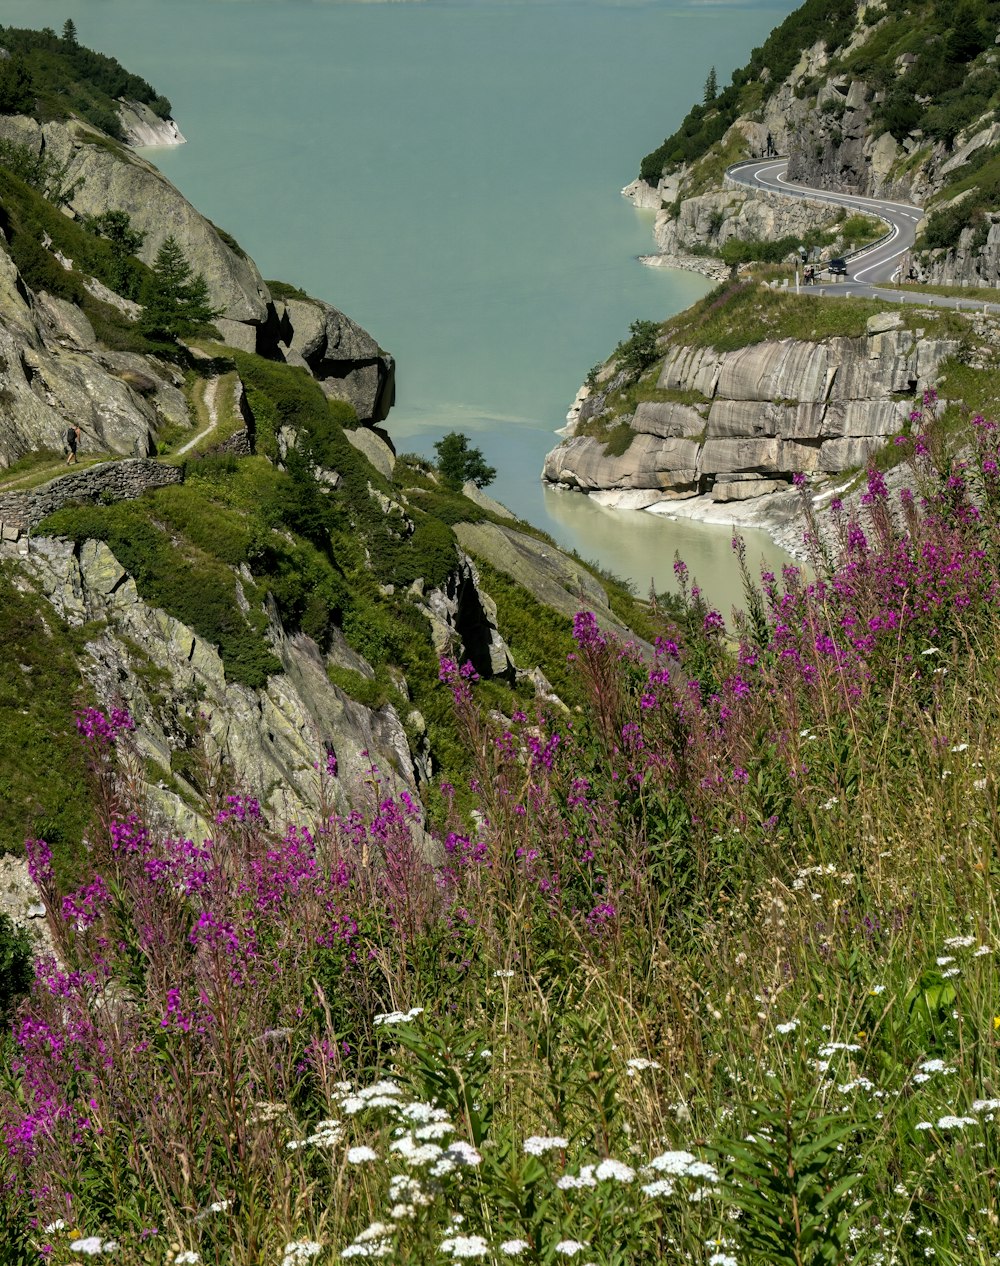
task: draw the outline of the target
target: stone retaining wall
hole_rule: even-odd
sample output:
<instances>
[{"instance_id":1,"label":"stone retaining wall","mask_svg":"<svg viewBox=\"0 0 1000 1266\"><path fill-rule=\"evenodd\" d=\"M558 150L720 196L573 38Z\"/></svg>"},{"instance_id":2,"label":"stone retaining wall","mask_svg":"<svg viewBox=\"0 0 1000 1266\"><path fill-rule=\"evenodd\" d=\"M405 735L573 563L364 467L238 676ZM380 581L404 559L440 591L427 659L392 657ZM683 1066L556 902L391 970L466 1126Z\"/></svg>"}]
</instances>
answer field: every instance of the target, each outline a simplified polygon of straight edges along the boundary
<instances>
[{"instance_id":1,"label":"stone retaining wall","mask_svg":"<svg viewBox=\"0 0 1000 1266\"><path fill-rule=\"evenodd\" d=\"M148 490L182 482L184 477L183 468L146 459L128 459L116 462L108 462L65 474L36 489L0 493L0 540L14 541L37 525L45 517L61 507L74 502L95 503L101 501L119 501L136 499Z\"/></svg>"}]
</instances>

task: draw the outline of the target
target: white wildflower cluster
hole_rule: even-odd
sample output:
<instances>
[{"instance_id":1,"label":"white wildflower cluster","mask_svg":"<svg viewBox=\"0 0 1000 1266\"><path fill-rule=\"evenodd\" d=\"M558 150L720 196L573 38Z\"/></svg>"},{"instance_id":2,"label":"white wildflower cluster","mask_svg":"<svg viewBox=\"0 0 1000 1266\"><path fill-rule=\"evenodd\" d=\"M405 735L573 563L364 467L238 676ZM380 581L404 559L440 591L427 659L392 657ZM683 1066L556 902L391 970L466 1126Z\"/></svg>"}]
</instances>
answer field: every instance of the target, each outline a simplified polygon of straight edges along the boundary
<instances>
[{"instance_id":1,"label":"white wildflower cluster","mask_svg":"<svg viewBox=\"0 0 1000 1266\"><path fill-rule=\"evenodd\" d=\"M193 1250L184 1250L177 1254L173 1260L173 1266L200 1266L202 1260L200 1254Z\"/></svg>"},{"instance_id":2,"label":"white wildflower cluster","mask_svg":"<svg viewBox=\"0 0 1000 1266\"><path fill-rule=\"evenodd\" d=\"M315 1241L310 1240L291 1241L285 1245L282 1266L297 1266L318 1256L322 1250L322 1245Z\"/></svg>"},{"instance_id":3,"label":"white wildflower cluster","mask_svg":"<svg viewBox=\"0 0 1000 1266\"><path fill-rule=\"evenodd\" d=\"M799 1028L799 1021L794 1019L787 1022L777 1024L774 1031L779 1034L784 1035L792 1033Z\"/></svg>"},{"instance_id":4,"label":"white wildflower cluster","mask_svg":"<svg viewBox=\"0 0 1000 1266\"><path fill-rule=\"evenodd\" d=\"M515 972L511 970L498 969L493 972L493 977L499 979L509 979L515 977Z\"/></svg>"},{"instance_id":5,"label":"white wildflower cluster","mask_svg":"<svg viewBox=\"0 0 1000 1266\"><path fill-rule=\"evenodd\" d=\"M956 935L945 939L943 943L945 948L950 950L966 948L969 948L976 944L977 937L969 935Z\"/></svg>"},{"instance_id":6,"label":"white wildflower cluster","mask_svg":"<svg viewBox=\"0 0 1000 1266\"><path fill-rule=\"evenodd\" d=\"M257 1125L267 1124L280 1119L288 1115L289 1109L286 1104L267 1101L261 1101L254 1104L248 1117L248 1124Z\"/></svg>"},{"instance_id":7,"label":"white wildflower cluster","mask_svg":"<svg viewBox=\"0 0 1000 1266\"><path fill-rule=\"evenodd\" d=\"M313 1146L326 1149L331 1148L340 1141L344 1133L344 1128L341 1122L335 1119L324 1119L317 1123L315 1130L304 1139L289 1140L286 1144L286 1149L292 1151L301 1149L307 1146Z\"/></svg>"},{"instance_id":8,"label":"white wildflower cluster","mask_svg":"<svg viewBox=\"0 0 1000 1266\"><path fill-rule=\"evenodd\" d=\"M433 1203L433 1196L416 1177L405 1174L397 1174L392 1177L389 1184L389 1199L392 1205L391 1215L395 1222L415 1217L418 1209L426 1207Z\"/></svg>"},{"instance_id":9,"label":"white wildflower cluster","mask_svg":"<svg viewBox=\"0 0 1000 1266\"><path fill-rule=\"evenodd\" d=\"M377 1027L390 1026L403 1023L411 1022L424 1012L424 1007L415 1007L406 1012L396 1011L376 1014L373 1019L373 1026Z\"/></svg>"},{"instance_id":10,"label":"white wildflower cluster","mask_svg":"<svg viewBox=\"0 0 1000 1266\"><path fill-rule=\"evenodd\" d=\"M524 1140L523 1150L526 1155L540 1156L550 1151L557 1150L565 1150L569 1145L568 1140L560 1136L531 1136Z\"/></svg>"},{"instance_id":11,"label":"white wildflower cluster","mask_svg":"<svg viewBox=\"0 0 1000 1266\"><path fill-rule=\"evenodd\" d=\"M500 1250L504 1255L512 1257L518 1256L530 1248L529 1242L522 1239L512 1239L501 1243Z\"/></svg>"},{"instance_id":12,"label":"white wildflower cluster","mask_svg":"<svg viewBox=\"0 0 1000 1266\"><path fill-rule=\"evenodd\" d=\"M636 1176L636 1171L622 1162L608 1158L598 1163L583 1166L578 1175L564 1174L556 1181L556 1187L561 1190L572 1190L594 1188L600 1182L615 1182L623 1184L632 1182Z\"/></svg>"},{"instance_id":13,"label":"white wildflower cluster","mask_svg":"<svg viewBox=\"0 0 1000 1266\"><path fill-rule=\"evenodd\" d=\"M811 879L833 876L837 874L837 868L832 864L827 864L801 868L797 871L791 885L793 889L799 891L803 890ZM838 798L834 797L823 806L824 810L831 808L838 803Z\"/></svg>"},{"instance_id":14,"label":"white wildflower cluster","mask_svg":"<svg viewBox=\"0 0 1000 1266\"><path fill-rule=\"evenodd\" d=\"M734 1256L720 1252L716 1252L711 1255L708 1260L708 1266L738 1266L737 1260Z\"/></svg>"},{"instance_id":15,"label":"white wildflower cluster","mask_svg":"<svg viewBox=\"0 0 1000 1266\"><path fill-rule=\"evenodd\" d=\"M454 1259L470 1259L486 1257L490 1254L489 1244L481 1235L472 1235L470 1236L455 1236L445 1239L440 1246L441 1251L449 1255Z\"/></svg>"},{"instance_id":16,"label":"white wildflower cluster","mask_svg":"<svg viewBox=\"0 0 1000 1266\"><path fill-rule=\"evenodd\" d=\"M660 1063L655 1060L642 1057L635 1057L627 1060L625 1066L628 1077L635 1077L638 1073L649 1070L658 1070L662 1067Z\"/></svg>"},{"instance_id":17,"label":"white wildflower cluster","mask_svg":"<svg viewBox=\"0 0 1000 1266\"><path fill-rule=\"evenodd\" d=\"M586 1244L576 1240L569 1239L557 1242L554 1246L554 1252L562 1256L573 1257L579 1253L585 1251L588 1246Z\"/></svg>"},{"instance_id":18,"label":"white wildflower cluster","mask_svg":"<svg viewBox=\"0 0 1000 1266\"><path fill-rule=\"evenodd\" d=\"M388 1256L393 1250L391 1235L394 1227L376 1220L356 1236L353 1242L341 1251L340 1258L347 1259L356 1257L381 1258Z\"/></svg>"},{"instance_id":19,"label":"white wildflower cluster","mask_svg":"<svg viewBox=\"0 0 1000 1266\"><path fill-rule=\"evenodd\" d=\"M365 1145L359 1145L348 1149L346 1159L349 1164L362 1164L377 1161L379 1156L376 1151L370 1147Z\"/></svg>"},{"instance_id":20,"label":"white wildflower cluster","mask_svg":"<svg viewBox=\"0 0 1000 1266\"><path fill-rule=\"evenodd\" d=\"M86 1256L95 1256L114 1253L120 1247L115 1239L102 1240L100 1236L90 1236L88 1237L80 1238L70 1243L69 1247L71 1251Z\"/></svg>"},{"instance_id":21,"label":"white wildflower cluster","mask_svg":"<svg viewBox=\"0 0 1000 1266\"><path fill-rule=\"evenodd\" d=\"M920 1131L927 1131L935 1129L946 1130L961 1130L969 1126L975 1126L979 1124L978 1120L974 1117L962 1117L951 1115L946 1115L939 1118L936 1124L928 1121L918 1123L915 1128Z\"/></svg>"},{"instance_id":22,"label":"white wildflower cluster","mask_svg":"<svg viewBox=\"0 0 1000 1266\"><path fill-rule=\"evenodd\" d=\"M699 1160L688 1151L667 1151L653 1158L643 1173L650 1175L654 1173L666 1175L670 1178L690 1178L713 1184L719 1183L718 1171L710 1164Z\"/></svg>"},{"instance_id":23,"label":"white wildflower cluster","mask_svg":"<svg viewBox=\"0 0 1000 1266\"><path fill-rule=\"evenodd\" d=\"M839 1042L829 1042L820 1046L818 1054L821 1059L828 1059L833 1055L839 1052L853 1053L858 1052L862 1049L860 1044Z\"/></svg>"},{"instance_id":24,"label":"white wildflower cluster","mask_svg":"<svg viewBox=\"0 0 1000 1266\"><path fill-rule=\"evenodd\" d=\"M399 1106L402 1092L399 1086L390 1080L383 1079L368 1087L346 1093L340 1100L340 1107L347 1115L354 1115L367 1109L386 1108L395 1108Z\"/></svg>"}]
</instances>

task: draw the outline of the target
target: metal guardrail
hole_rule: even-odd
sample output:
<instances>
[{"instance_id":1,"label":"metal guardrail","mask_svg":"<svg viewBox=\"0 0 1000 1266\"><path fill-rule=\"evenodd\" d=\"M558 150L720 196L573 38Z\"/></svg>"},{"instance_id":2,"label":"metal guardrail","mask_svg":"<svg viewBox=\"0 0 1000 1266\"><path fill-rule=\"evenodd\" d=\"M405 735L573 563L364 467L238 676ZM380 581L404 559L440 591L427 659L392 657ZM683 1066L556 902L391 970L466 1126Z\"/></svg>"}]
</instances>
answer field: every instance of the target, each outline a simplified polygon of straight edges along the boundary
<instances>
[{"instance_id":1,"label":"metal guardrail","mask_svg":"<svg viewBox=\"0 0 1000 1266\"><path fill-rule=\"evenodd\" d=\"M807 202L811 201L823 206L839 205L829 199L824 199L819 191L812 191L807 188L797 188L779 189L761 188L738 181L732 174L737 169L756 165L770 160L750 159L729 165L724 172L723 183L729 187L753 193L771 194L796 198ZM838 256L845 260L858 258L891 240L896 227L876 210L868 208L873 216L887 226L887 231L875 241ZM789 157L781 154L772 156L777 160Z\"/></svg>"}]
</instances>

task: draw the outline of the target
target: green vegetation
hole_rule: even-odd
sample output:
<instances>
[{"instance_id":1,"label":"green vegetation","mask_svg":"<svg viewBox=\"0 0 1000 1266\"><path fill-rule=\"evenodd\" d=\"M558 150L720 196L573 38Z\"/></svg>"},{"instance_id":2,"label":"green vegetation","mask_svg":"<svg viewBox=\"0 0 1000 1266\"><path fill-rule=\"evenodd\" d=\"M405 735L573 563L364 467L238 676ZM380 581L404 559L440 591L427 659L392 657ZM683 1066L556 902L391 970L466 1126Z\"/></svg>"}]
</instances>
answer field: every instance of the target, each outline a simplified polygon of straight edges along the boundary
<instances>
[{"instance_id":1,"label":"green vegetation","mask_svg":"<svg viewBox=\"0 0 1000 1266\"><path fill-rule=\"evenodd\" d=\"M29 146L4 138L0 142L0 167L4 168L19 180L33 189L58 208L68 204L80 182L65 184L68 164L61 164L44 150L36 154Z\"/></svg>"},{"instance_id":2,"label":"green vegetation","mask_svg":"<svg viewBox=\"0 0 1000 1266\"><path fill-rule=\"evenodd\" d=\"M140 595L154 606L163 608L220 650L228 679L254 688L265 684L268 676L281 668L266 640L267 621L253 586L244 584L251 610L242 613L237 599L235 574L218 557L229 548L234 558L247 551L239 523L231 517L209 524L197 513L196 494L182 485L160 490L150 496L151 507L172 526L182 523L192 530L187 540L178 541L168 529L152 521L144 503L132 502L106 506L83 506L59 510L41 525L40 531L81 541L88 539L103 540L134 578ZM201 544L196 540L202 528Z\"/></svg>"},{"instance_id":3,"label":"green vegetation","mask_svg":"<svg viewBox=\"0 0 1000 1266\"><path fill-rule=\"evenodd\" d=\"M143 309L139 323L140 331L153 341L174 340L203 333L220 312L211 306L208 296L208 286L202 274L194 274L179 243L173 235L169 235L160 246L143 290ZM121 247L112 241L116 260L120 258ZM126 242L136 237L125 227Z\"/></svg>"},{"instance_id":4,"label":"green vegetation","mask_svg":"<svg viewBox=\"0 0 1000 1266\"><path fill-rule=\"evenodd\" d=\"M453 491L459 491L468 480L480 489L492 483L496 475L496 469L488 465L480 449L470 446L467 435L452 431L433 445L438 457L438 471L446 487Z\"/></svg>"},{"instance_id":5,"label":"green vegetation","mask_svg":"<svg viewBox=\"0 0 1000 1266\"><path fill-rule=\"evenodd\" d=\"M168 118L171 108L169 100L155 91L145 80L126 71L114 58L93 51L79 44L75 29L64 29L62 39L51 28L39 31L0 26L0 44L14 55L0 64L0 113L29 113L41 121L65 119L75 114L119 140L122 134L117 108L117 98L140 101L161 118Z\"/></svg>"},{"instance_id":6,"label":"green vegetation","mask_svg":"<svg viewBox=\"0 0 1000 1266\"><path fill-rule=\"evenodd\" d=\"M640 177L651 185L656 185L664 171L700 158L721 139L735 119L747 108L749 94L755 95L754 105L759 106L793 69L803 50L823 39L831 50L845 42L854 26L856 9L853 0L807 0L772 32L761 48L754 49L748 64L734 73L730 84L711 102L697 104L691 109L679 128L654 151L643 158L640 168ZM768 70L767 84L762 95L759 90L761 71Z\"/></svg>"},{"instance_id":7,"label":"green vegetation","mask_svg":"<svg viewBox=\"0 0 1000 1266\"><path fill-rule=\"evenodd\" d=\"M999 433L982 424L950 436L918 416L922 448L910 447L919 481L904 526L894 520L886 481L871 471L859 517L833 506L812 568L748 583L748 615L728 628L691 587L649 662L604 635L586 611L570 622L536 609L517 584L483 566L483 579L509 612L524 658L537 658L573 706L518 698L445 664L439 692L466 757L464 789L438 783L441 829L428 834L409 797L369 776L370 807L273 831L245 801L218 817L209 841L146 836L124 848L96 826L84 885L52 879L45 848L31 849L59 951L60 971L35 982L3 1054L0 1243L15 1266L34 1260L44 1226L53 1266L70 1266L79 1235L130 1262L325 1265L351 1258L545 1266L577 1258L612 1266L679 1260L702 1266L986 1265L1000 1252L996 1199L998 1049L997 769L1000 764ZM100 767L104 801L140 811L110 743ZM95 979L128 1006L95 1006ZM75 1227L56 1225L69 1204Z\"/></svg>"},{"instance_id":8,"label":"green vegetation","mask_svg":"<svg viewBox=\"0 0 1000 1266\"><path fill-rule=\"evenodd\" d=\"M830 337L862 337L869 317L898 309L881 300L852 298L845 300L772 290L751 280L723 283L698 303L667 322L662 328L664 335L676 343L732 351L768 339L796 338L815 342ZM947 337L967 337L971 331L966 320L955 312L903 309L902 316L908 328L921 327Z\"/></svg>"},{"instance_id":9,"label":"green vegetation","mask_svg":"<svg viewBox=\"0 0 1000 1266\"><path fill-rule=\"evenodd\" d=\"M0 152L0 225L7 240L7 247L26 284L35 290L43 289L85 308L89 299L82 283L86 276L93 276L114 290L121 280L126 262L118 244L89 231L61 213L55 205L6 166ZM147 276L149 270L136 259L127 259L129 283ZM54 257L55 250L73 261L73 268L65 270ZM44 237L52 240L48 250L41 244Z\"/></svg>"},{"instance_id":10,"label":"green vegetation","mask_svg":"<svg viewBox=\"0 0 1000 1266\"><path fill-rule=\"evenodd\" d=\"M277 299L290 299L306 301L311 297L304 290L287 282L276 280L267 280L265 283L273 297Z\"/></svg>"},{"instance_id":11,"label":"green vegetation","mask_svg":"<svg viewBox=\"0 0 1000 1266\"><path fill-rule=\"evenodd\" d=\"M22 928L18 928L6 914L0 913L0 1025L6 1030L12 1022L17 1004L27 995L34 976L32 946L27 932Z\"/></svg>"},{"instance_id":12,"label":"green vegetation","mask_svg":"<svg viewBox=\"0 0 1000 1266\"><path fill-rule=\"evenodd\" d=\"M42 596L14 581L7 568L0 567L0 636L5 650L0 659L0 840L5 848L18 849L25 837L42 835L52 847L58 871L67 879L77 876L85 864L80 842L93 811L84 757L74 725L74 714L92 701L76 665L88 635L93 636L93 629L67 629ZM0 961L4 951L0 940Z\"/></svg>"},{"instance_id":13,"label":"green vegetation","mask_svg":"<svg viewBox=\"0 0 1000 1266\"><path fill-rule=\"evenodd\" d=\"M583 703L578 684L566 660L573 648L572 620L538 603L526 589L480 556L475 556L475 561L482 585L497 605L498 619L515 660L519 664L541 666L561 699L571 707Z\"/></svg>"},{"instance_id":14,"label":"green vegetation","mask_svg":"<svg viewBox=\"0 0 1000 1266\"><path fill-rule=\"evenodd\" d=\"M113 290L124 297L134 300L138 299L146 273L139 265L136 257L143 244L146 234L133 228L129 214L120 210L111 210L96 216L85 218L81 223L87 231L107 240L111 251L110 283ZM154 271L154 278L148 279L151 285L160 281Z\"/></svg>"},{"instance_id":15,"label":"green vegetation","mask_svg":"<svg viewBox=\"0 0 1000 1266\"><path fill-rule=\"evenodd\" d=\"M894 290L906 294L927 294L974 300L980 303L995 303L997 291L995 287L927 285L916 283L879 282L879 289Z\"/></svg>"},{"instance_id":16,"label":"green vegetation","mask_svg":"<svg viewBox=\"0 0 1000 1266\"><path fill-rule=\"evenodd\" d=\"M917 241L916 248L929 250L955 247L963 230L973 226L977 227L978 246L984 245L989 226L987 213L1000 208L1000 155L985 147L978 155L978 161L968 165L971 169L960 168L956 174L957 179L938 195L931 205L925 229ZM934 205L945 200L949 205Z\"/></svg>"}]
</instances>

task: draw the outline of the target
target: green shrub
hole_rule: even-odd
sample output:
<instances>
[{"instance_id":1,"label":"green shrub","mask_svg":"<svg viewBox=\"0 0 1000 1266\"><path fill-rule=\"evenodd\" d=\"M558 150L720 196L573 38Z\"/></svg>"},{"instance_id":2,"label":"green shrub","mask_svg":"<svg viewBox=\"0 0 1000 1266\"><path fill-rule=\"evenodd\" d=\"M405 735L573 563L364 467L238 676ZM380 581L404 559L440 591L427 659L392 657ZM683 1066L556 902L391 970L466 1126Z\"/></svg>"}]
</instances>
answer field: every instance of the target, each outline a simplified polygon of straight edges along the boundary
<instances>
[{"instance_id":1,"label":"green shrub","mask_svg":"<svg viewBox=\"0 0 1000 1266\"><path fill-rule=\"evenodd\" d=\"M25 929L17 927L6 914L0 913L0 1027L7 1027L17 1004L28 992L33 978L33 957L30 940Z\"/></svg>"},{"instance_id":2,"label":"green shrub","mask_svg":"<svg viewBox=\"0 0 1000 1266\"><path fill-rule=\"evenodd\" d=\"M88 539L103 540L135 580L140 595L152 605L164 609L219 649L228 679L255 688L263 686L270 675L281 669L266 639L267 619L258 605L260 596L252 586L244 585L251 610L243 614L236 598L236 577L228 566L194 544L176 545L166 531L149 520L149 505L155 505L156 494L147 501L124 503L106 507L84 506L63 508L43 522L38 531L55 535L64 535L79 542ZM166 498L165 507L181 514L187 499ZM188 504L189 523L195 521Z\"/></svg>"},{"instance_id":3,"label":"green shrub","mask_svg":"<svg viewBox=\"0 0 1000 1266\"><path fill-rule=\"evenodd\" d=\"M43 836L52 847L57 870L66 879L76 874L82 855L80 843L92 811L83 753L74 726L74 713L92 701L76 662L88 630L69 631L41 596L13 584L6 569L0 567L0 634L5 652L0 658L0 849L18 852L27 836Z\"/></svg>"}]
</instances>

